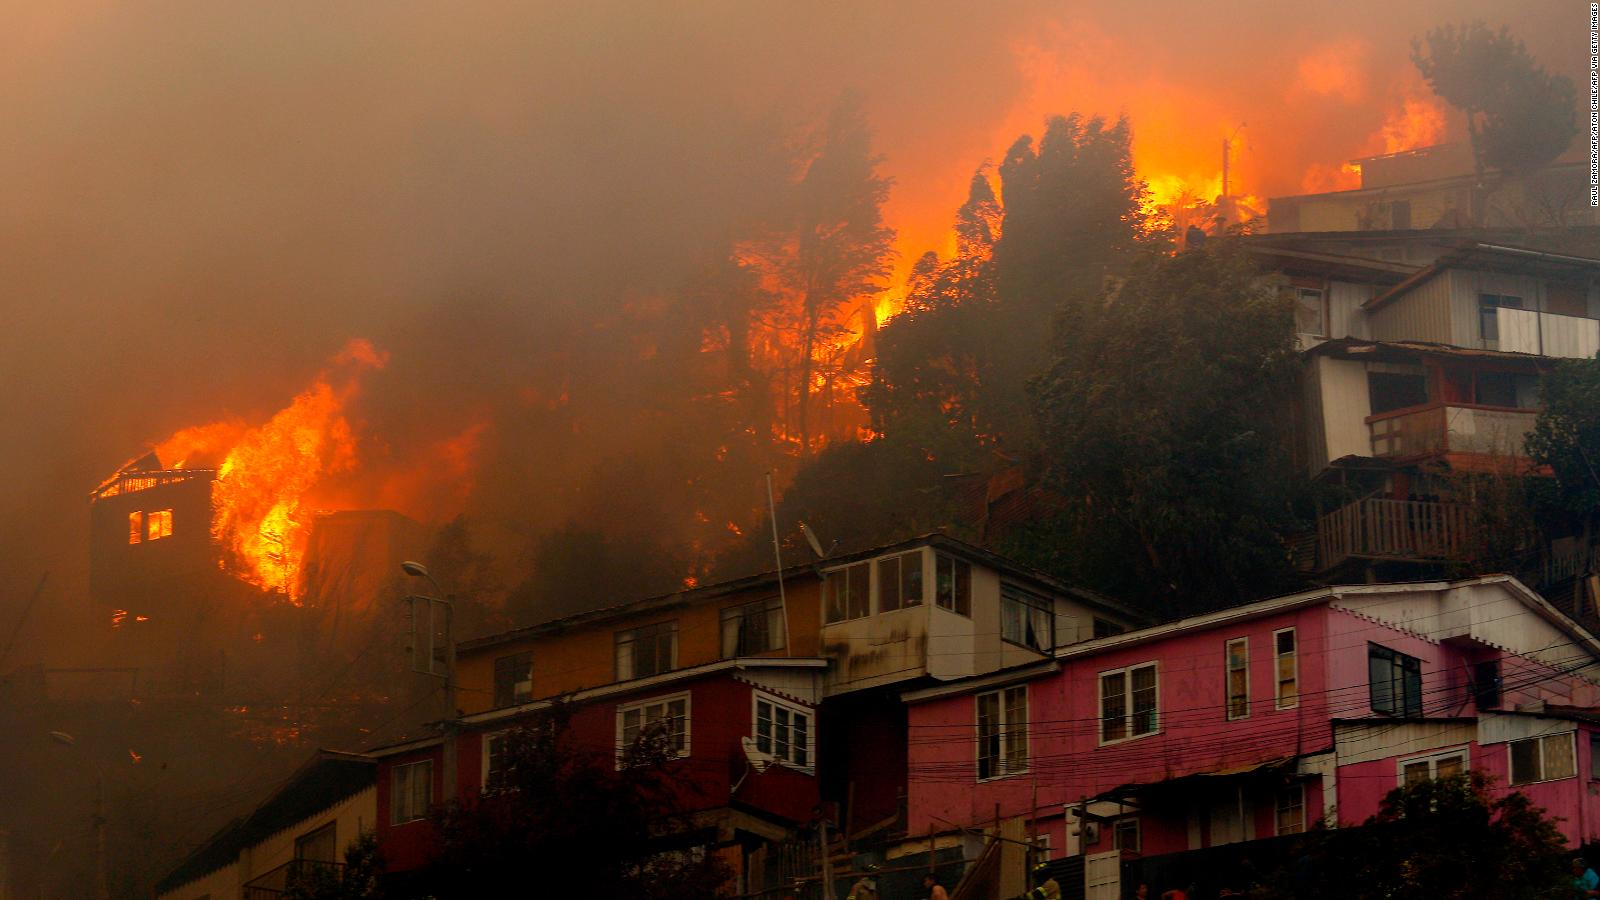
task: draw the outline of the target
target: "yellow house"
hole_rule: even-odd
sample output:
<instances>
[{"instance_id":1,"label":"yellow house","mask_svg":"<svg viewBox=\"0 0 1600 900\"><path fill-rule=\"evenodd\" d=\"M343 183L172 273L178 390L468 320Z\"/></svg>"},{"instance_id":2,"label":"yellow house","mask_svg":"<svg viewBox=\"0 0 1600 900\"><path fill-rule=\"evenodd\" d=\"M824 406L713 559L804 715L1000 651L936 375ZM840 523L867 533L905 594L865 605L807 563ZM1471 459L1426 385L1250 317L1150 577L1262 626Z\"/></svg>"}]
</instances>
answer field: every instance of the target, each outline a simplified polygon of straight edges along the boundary
<instances>
[{"instance_id":1,"label":"yellow house","mask_svg":"<svg viewBox=\"0 0 1600 900\"><path fill-rule=\"evenodd\" d=\"M295 880L319 871L336 873L343 864L345 850L361 835L373 832L376 819L376 761L366 755L320 750L295 775L249 815L224 828L170 872L154 887L157 900L261 900L280 896Z\"/></svg>"}]
</instances>

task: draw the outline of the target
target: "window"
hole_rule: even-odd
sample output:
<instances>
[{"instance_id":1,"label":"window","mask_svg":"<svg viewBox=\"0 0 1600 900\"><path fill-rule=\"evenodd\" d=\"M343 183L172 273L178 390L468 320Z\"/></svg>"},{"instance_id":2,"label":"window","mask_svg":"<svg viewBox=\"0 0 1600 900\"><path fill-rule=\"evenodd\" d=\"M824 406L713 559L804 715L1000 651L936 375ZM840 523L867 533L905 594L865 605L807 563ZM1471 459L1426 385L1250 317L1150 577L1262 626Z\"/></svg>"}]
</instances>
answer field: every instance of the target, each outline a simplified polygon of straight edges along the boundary
<instances>
[{"instance_id":1,"label":"window","mask_svg":"<svg viewBox=\"0 0 1600 900\"><path fill-rule=\"evenodd\" d=\"M140 511L135 511L128 514L129 531L128 542L131 545L140 544L143 534L143 513Z\"/></svg>"},{"instance_id":2,"label":"window","mask_svg":"<svg viewBox=\"0 0 1600 900\"><path fill-rule=\"evenodd\" d=\"M1026 686L1020 686L978 695L976 699L978 748L977 754L979 780L1017 774L1028 771L1028 707Z\"/></svg>"},{"instance_id":3,"label":"window","mask_svg":"<svg viewBox=\"0 0 1600 900\"><path fill-rule=\"evenodd\" d=\"M1509 742L1510 764L1510 783L1516 785L1574 777L1576 773L1573 731Z\"/></svg>"},{"instance_id":4,"label":"window","mask_svg":"<svg viewBox=\"0 0 1600 900\"><path fill-rule=\"evenodd\" d=\"M1380 714L1414 717L1422 716L1420 660L1376 644L1369 644L1369 684L1371 709Z\"/></svg>"},{"instance_id":5,"label":"window","mask_svg":"<svg viewBox=\"0 0 1600 900\"><path fill-rule=\"evenodd\" d=\"M1112 830L1112 842L1114 850L1137 853L1141 852L1141 835L1139 818L1123 818L1114 822Z\"/></svg>"},{"instance_id":6,"label":"window","mask_svg":"<svg viewBox=\"0 0 1600 900\"><path fill-rule=\"evenodd\" d=\"M1047 598L1032 593L1005 582L1001 586L1001 633L1004 640L1041 652L1048 652L1054 648L1054 615L1051 601Z\"/></svg>"},{"instance_id":7,"label":"window","mask_svg":"<svg viewBox=\"0 0 1600 900\"><path fill-rule=\"evenodd\" d=\"M1387 372L1368 372L1368 380L1370 409L1373 415L1426 404L1429 400L1426 376L1421 373L1411 374Z\"/></svg>"},{"instance_id":8,"label":"window","mask_svg":"<svg viewBox=\"0 0 1600 900\"><path fill-rule=\"evenodd\" d=\"M799 707L790 705L761 694L756 694L754 727L757 750L778 760L802 768L811 767L811 714Z\"/></svg>"},{"instance_id":9,"label":"window","mask_svg":"<svg viewBox=\"0 0 1600 900\"><path fill-rule=\"evenodd\" d=\"M1296 329L1298 333L1319 337L1326 335L1324 294L1322 290L1300 287L1294 289Z\"/></svg>"},{"instance_id":10,"label":"window","mask_svg":"<svg viewBox=\"0 0 1600 900\"><path fill-rule=\"evenodd\" d=\"M294 856L295 860L307 860L330 863L337 862L336 822L330 822L295 839Z\"/></svg>"},{"instance_id":11,"label":"window","mask_svg":"<svg viewBox=\"0 0 1600 900\"><path fill-rule=\"evenodd\" d=\"M1456 748L1442 752L1437 752L1427 756L1404 759L1398 762L1399 783L1403 786L1423 781L1448 778L1462 774L1467 770L1468 759L1466 749Z\"/></svg>"},{"instance_id":12,"label":"window","mask_svg":"<svg viewBox=\"0 0 1600 900\"><path fill-rule=\"evenodd\" d=\"M939 607L964 616L971 616L971 565L965 561L940 554L936 556L936 602Z\"/></svg>"},{"instance_id":13,"label":"window","mask_svg":"<svg viewBox=\"0 0 1600 900\"><path fill-rule=\"evenodd\" d=\"M506 771L505 756L507 732L503 731L497 733L485 735L483 739L481 782L484 792L497 788Z\"/></svg>"},{"instance_id":14,"label":"window","mask_svg":"<svg viewBox=\"0 0 1600 900\"><path fill-rule=\"evenodd\" d=\"M1122 626L1116 623L1096 617L1092 619L1093 637L1097 639L1125 633L1126 629Z\"/></svg>"},{"instance_id":15,"label":"window","mask_svg":"<svg viewBox=\"0 0 1600 900\"><path fill-rule=\"evenodd\" d=\"M1226 711L1228 720L1244 719L1249 715L1249 693L1248 638L1238 638L1226 642Z\"/></svg>"},{"instance_id":16,"label":"window","mask_svg":"<svg viewBox=\"0 0 1600 900\"><path fill-rule=\"evenodd\" d=\"M1600 732L1591 732L1589 735L1589 744L1591 760L1591 764L1590 779L1600 781Z\"/></svg>"},{"instance_id":17,"label":"window","mask_svg":"<svg viewBox=\"0 0 1600 900\"><path fill-rule=\"evenodd\" d=\"M533 655L530 651L496 658L494 662L494 707L501 708L529 702L533 696Z\"/></svg>"},{"instance_id":18,"label":"window","mask_svg":"<svg viewBox=\"0 0 1600 900\"><path fill-rule=\"evenodd\" d=\"M1277 709L1287 709L1298 706L1298 683L1297 638L1295 629L1288 628L1274 632L1275 660L1275 704Z\"/></svg>"},{"instance_id":19,"label":"window","mask_svg":"<svg viewBox=\"0 0 1600 900\"><path fill-rule=\"evenodd\" d=\"M152 541L171 536L172 532L172 509L150 511L146 517L146 525L147 539Z\"/></svg>"},{"instance_id":20,"label":"window","mask_svg":"<svg viewBox=\"0 0 1600 900\"><path fill-rule=\"evenodd\" d=\"M1482 339L1486 341L1499 341L1497 309L1502 308L1522 309L1525 301L1521 297L1485 293L1479 295L1480 327Z\"/></svg>"},{"instance_id":21,"label":"window","mask_svg":"<svg viewBox=\"0 0 1600 900\"><path fill-rule=\"evenodd\" d=\"M618 680L647 677L669 671L676 667L677 633L677 621L671 621L616 632L616 675Z\"/></svg>"},{"instance_id":22,"label":"window","mask_svg":"<svg viewBox=\"0 0 1600 900\"><path fill-rule=\"evenodd\" d=\"M1157 672L1155 662L1100 674L1101 729L1100 742L1104 744L1153 733L1158 730L1157 689Z\"/></svg>"},{"instance_id":23,"label":"window","mask_svg":"<svg viewBox=\"0 0 1600 900\"><path fill-rule=\"evenodd\" d=\"M866 617L871 614L870 599L870 586L871 572L870 563L862 562L826 573L824 586L825 596L825 624Z\"/></svg>"},{"instance_id":24,"label":"window","mask_svg":"<svg viewBox=\"0 0 1600 900\"><path fill-rule=\"evenodd\" d=\"M721 654L724 659L752 655L783 648L785 644L783 603L780 598L775 597L723 609L721 613Z\"/></svg>"},{"instance_id":25,"label":"window","mask_svg":"<svg viewBox=\"0 0 1600 900\"><path fill-rule=\"evenodd\" d=\"M1276 802L1275 834L1284 835L1302 833L1305 829L1305 801L1303 784L1293 784L1279 790Z\"/></svg>"},{"instance_id":26,"label":"window","mask_svg":"<svg viewBox=\"0 0 1600 900\"><path fill-rule=\"evenodd\" d=\"M1497 372L1477 372L1473 378L1473 402L1480 405L1517 409L1538 409L1541 403L1539 376Z\"/></svg>"},{"instance_id":27,"label":"window","mask_svg":"<svg viewBox=\"0 0 1600 900\"><path fill-rule=\"evenodd\" d=\"M920 550L878 560L878 588L879 596L878 611L882 612L920 605L923 601L923 554Z\"/></svg>"},{"instance_id":28,"label":"window","mask_svg":"<svg viewBox=\"0 0 1600 900\"><path fill-rule=\"evenodd\" d=\"M642 738L659 738L674 755L681 757L689 755L689 694L681 694L663 698L659 698L618 708L618 751L620 760L622 752L636 744Z\"/></svg>"},{"instance_id":29,"label":"window","mask_svg":"<svg viewBox=\"0 0 1600 900\"><path fill-rule=\"evenodd\" d=\"M392 808L391 823L397 825L424 818L431 804L432 786L432 760L395 766L392 771Z\"/></svg>"},{"instance_id":30,"label":"window","mask_svg":"<svg viewBox=\"0 0 1600 900\"><path fill-rule=\"evenodd\" d=\"M1480 709L1494 709L1501 704L1503 686L1500 663L1497 659L1474 664L1472 678L1472 690L1475 705Z\"/></svg>"}]
</instances>

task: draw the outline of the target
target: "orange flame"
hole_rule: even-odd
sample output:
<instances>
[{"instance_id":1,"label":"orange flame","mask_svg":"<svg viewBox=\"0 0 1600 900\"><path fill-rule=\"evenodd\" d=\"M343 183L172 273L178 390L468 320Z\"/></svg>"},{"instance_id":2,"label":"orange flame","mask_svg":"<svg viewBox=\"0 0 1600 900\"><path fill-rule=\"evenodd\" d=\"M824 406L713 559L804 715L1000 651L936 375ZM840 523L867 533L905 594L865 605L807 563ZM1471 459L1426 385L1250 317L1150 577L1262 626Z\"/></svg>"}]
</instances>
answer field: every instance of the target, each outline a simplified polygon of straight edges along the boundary
<instances>
[{"instance_id":1,"label":"orange flame","mask_svg":"<svg viewBox=\"0 0 1600 900\"><path fill-rule=\"evenodd\" d=\"M247 430L223 460L213 491L212 537L236 563L247 580L267 590L282 593L292 601L298 600L300 570L312 511L302 508L305 496L326 474L350 470L357 460L355 438L343 410L357 389L357 376L366 369L381 368L387 361L365 339L352 340L335 359L335 370L322 372L314 383L264 425Z\"/></svg>"},{"instance_id":2,"label":"orange flame","mask_svg":"<svg viewBox=\"0 0 1600 900\"><path fill-rule=\"evenodd\" d=\"M351 340L320 375L285 408L257 427L234 418L182 429L152 447L163 465L170 468L205 464L219 467L212 491L211 536L223 553L221 564L249 582L298 603L300 570L313 511L305 506L308 493L327 475L350 470L358 460L354 431L344 412L347 404L357 392L361 373L383 367L388 359L364 339ZM127 618L114 616L114 627Z\"/></svg>"},{"instance_id":3,"label":"orange flame","mask_svg":"<svg viewBox=\"0 0 1600 900\"><path fill-rule=\"evenodd\" d=\"M1436 144L1443 140L1446 132L1446 121L1445 112L1436 99L1413 96L1405 98L1400 107L1390 113L1379 132L1383 143L1383 153L1395 153Z\"/></svg>"}]
</instances>

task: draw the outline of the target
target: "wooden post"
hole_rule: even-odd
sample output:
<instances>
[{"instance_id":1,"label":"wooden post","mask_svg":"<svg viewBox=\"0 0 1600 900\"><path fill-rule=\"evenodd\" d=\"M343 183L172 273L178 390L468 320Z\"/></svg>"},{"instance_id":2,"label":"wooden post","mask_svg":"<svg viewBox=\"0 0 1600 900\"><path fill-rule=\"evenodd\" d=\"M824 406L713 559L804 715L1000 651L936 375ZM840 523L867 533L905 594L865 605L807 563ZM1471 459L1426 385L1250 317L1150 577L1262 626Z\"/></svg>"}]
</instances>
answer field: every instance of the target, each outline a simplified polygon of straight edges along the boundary
<instances>
[{"instance_id":1,"label":"wooden post","mask_svg":"<svg viewBox=\"0 0 1600 900\"><path fill-rule=\"evenodd\" d=\"M827 820L825 816L819 818L819 839L821 846L822 895L823 900L835 900L830 851L828 839Z\"/></svg>"}]
</instances>

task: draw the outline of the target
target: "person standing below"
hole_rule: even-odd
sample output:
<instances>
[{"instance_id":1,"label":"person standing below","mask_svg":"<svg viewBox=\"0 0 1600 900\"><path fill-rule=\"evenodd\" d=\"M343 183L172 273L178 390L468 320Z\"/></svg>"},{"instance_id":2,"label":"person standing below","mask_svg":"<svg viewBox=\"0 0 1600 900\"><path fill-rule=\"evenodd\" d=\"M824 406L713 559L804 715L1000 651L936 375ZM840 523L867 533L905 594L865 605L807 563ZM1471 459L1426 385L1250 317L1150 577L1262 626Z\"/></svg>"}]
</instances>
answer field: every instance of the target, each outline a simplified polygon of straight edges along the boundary
<instances>
[{"instance_id":1,"label":"person standing below","mask_svg":"<svg viewBox=\"0 0 1600 900\"><path fill-rule=\"evenodd\" d=\"M1574 857L1571 861L1573 896L1577 900L1586 900L1590 898L1600 897L1600 878L1585 862L1581 857Z\"/></svg>"},{"instance_id":2,"label":"person standing below","mask_svg":"<svg viewBox=\"0 0 1600 900\"><path fill-rule=\"evenodd\" d=\"M924 888L928 891L927 900L950 900L948 892L945 889L938 881L934 874L929 873L924 876L923 881Z\"/></svg>"}]
</instances>

